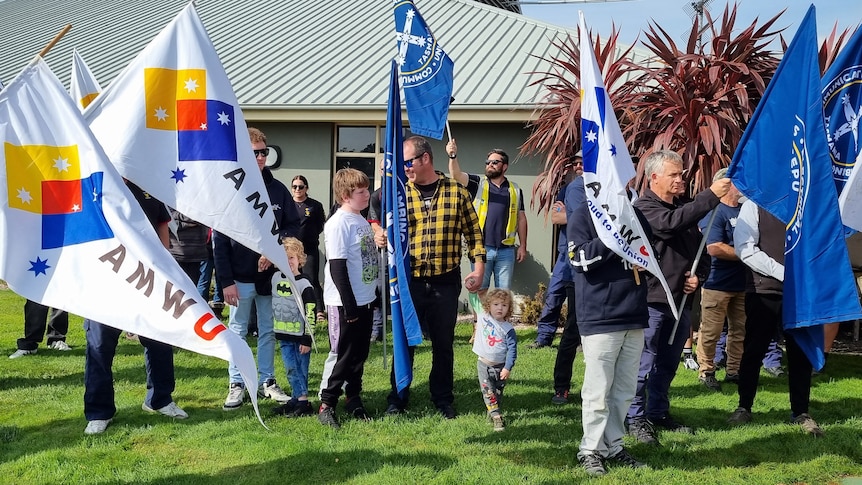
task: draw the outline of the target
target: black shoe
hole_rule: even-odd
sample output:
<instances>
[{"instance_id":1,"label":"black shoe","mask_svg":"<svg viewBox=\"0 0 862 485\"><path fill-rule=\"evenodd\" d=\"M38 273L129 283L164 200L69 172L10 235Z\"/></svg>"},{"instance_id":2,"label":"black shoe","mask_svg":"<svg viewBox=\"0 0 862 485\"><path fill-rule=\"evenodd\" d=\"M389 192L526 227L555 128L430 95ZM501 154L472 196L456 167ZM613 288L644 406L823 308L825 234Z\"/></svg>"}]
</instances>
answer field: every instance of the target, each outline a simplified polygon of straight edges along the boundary
<instances>
[{"instance_id":1,"label":"black shoe","mask_svg":"<svg viewBox=\"0 0 862 485\"><path fill-rule=\"evenodd\" d=\"M396 416L405 413L405 409L401 407L396 404L389 404L385 412L386 415L391 416Z\"/></svg>"},{"instance_id":2,"label":"black shoe","mask_svg":"<svg viewBox=\"0 0 862 485\"><path fill-rule=\"evenodd\" d=\"M299 401L296 405L288 416L293 417L299 417L310 416L314 414L313 408L308 401Z\"/></svg>"},{"instance_id":3,"label":"black shoe","mask_svg":"<svg viewBox=\"0 0 862 485\"><path fill-rule=\"evenodd\" d=\"M539 342L533 342L527 346L527 348L532 349L542 349L540 348L550 347L550 345Z\"/></svg>"},{"instance_id":4,"label":"black shoe","mask_svg":"<svg viewBox=\"0 0 862 485\"><path fill-rule=\"evenodd\" d=\"M556 391L554 395L551 400L553 404L562 405L567 403L569 395L569 390L564 390L562 391Z\"/></svg>"},{"instance_id":5,"label":"black shoe","mask_svg":"<svg viewBox=\"0 0 862 485\"><path fill-rule=\"evenodd\" d=\"M283 415L287 416L292 414L298 402L297 400L291 399L291 400L283 404L272 409L272 413L275 415Z\"/></svg>"},{"instance_id":6,"label":"black shoe","mask_svg":"<svg viewBox=\"0 0 862 485\"><path fill-rule=\"evenodd\" d=\"M737 374L731 374L727 373L724 379L724 382L735 384L739 384L739 375Z\"/></svg>"},{"instance_id":7,"label":"black shoe","mask_svg":"<svg viewBox=\"0 0 862 485\"><path fill-rule=\"evenodd\" d=\"M448 404L438 405L438 410L441 415L446 419L450 420L456 418L457 414L453 406Z\"/></svg>"},{"instance_id":8,"label":"black shoe","mask_svg":"<svg viewBox=\"0 0 862 485\"><path fill-rule=\"evenodd\" d=\"M693 429L678 422L673 419L667 414L660 418L654 419L648 419L654 425L665 429L669 431L690 434L694 434Z\"/></svg>"},{"instance_id":9,"label":"black shoe","mask_svg":"<svg viewBox=\"0 0 862 485\"><path fill-rule=\"evenodd\" d=\"M726 356L725 358L723 358L719 361L714 363L715 369L717 370L721 369L726 368L727 362Z\"/></svg>"},{"instance_id":10,"label":"black shoe","mask_svg":"<svg viewBox=\"0 0 862 485\"><path fill-rule=\"evenodd\" d=\"M629 454L627 450L623 448L616 454L612 456L608 457L606 461L612 462L633 468L650 468L646 464L639 461Z\"/></svg>"},{"instance_id":11,"label":"black shoe","mask_svg":"<svg viewBox=\"0 0 862 485\"><path fill-rule=\"evenodd\" d=\"M713 391L721 392L721 386L717 379L715 378L714 374L707 374L699 378L699 381L707 388Z\"/></svg>"},{"instance_id":12,"label":"black shoe","mask_svg":"<svg viewBox=\"0 0 862 485\"><path fill-rule=\"evenodd\" d=\"M347 400L345 407L348 414L352 415L354 418L359 419L365 421L371 421L371 417L364 408L364 404L359 396L355 396Z\"/></svg>"},{"instance_id":13,"label":"black shoe","mask_svg":"<svg viewBox=\"0 0 862 485\"><path fill-rule=\"evenodd\" d=\"M607 470L604 466L602 458L600 455L593 453L587 453L580 457L579 456L579 461L587 474L592 477L598 477L607 474Z\"/></svg>"},{"instance_id":14,"label":"black shoe","mask_svg":"<svg viewBox=\"0 0 862 485\"><path fill-rule=\"evenodd\" d=\"M340 425L335 415L334 408L322 405L318 414L318 419L321 424L332 427L334 429L340 429Z\"/></svg>"},{"instance_id":15,"label":"black shoe","mask_svg":"<svg viewBox=\"0 0 862 485\"><path fill-rule=\"evenodd\" d=\"M655 429L650 421L644 418L635 418L630 421L628 427L628 433L636 438L638 442L651 445L660 446L660 444L657 438Z\"/></svg>"}]
</instances>

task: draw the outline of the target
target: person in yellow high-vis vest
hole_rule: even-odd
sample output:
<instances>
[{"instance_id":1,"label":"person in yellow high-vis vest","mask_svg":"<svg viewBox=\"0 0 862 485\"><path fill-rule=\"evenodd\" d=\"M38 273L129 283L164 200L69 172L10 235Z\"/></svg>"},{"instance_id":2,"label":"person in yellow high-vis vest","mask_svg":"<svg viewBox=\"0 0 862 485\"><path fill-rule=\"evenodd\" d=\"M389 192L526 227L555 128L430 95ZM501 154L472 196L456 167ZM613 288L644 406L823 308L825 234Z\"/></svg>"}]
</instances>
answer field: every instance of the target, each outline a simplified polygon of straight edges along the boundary
<instances>
[{"instance_id":1,"label":"person in yellow high-vis vest","mask_svg":"<svg viewBox=\"0 0 862 485\"><path fill-rule=\"evenodd\" d=\"M515 262L522 262L527 255L527 224L522 190L505 176L509 166L509 158L505 151L498 149L491 150L486 157L484 177L478 174L469 174L461 170L457 157L457 145L455 140L451 138L446 147L449 158L450 177L466 187L472 197L482 230L486 256L486 261L484 277L481 285L480 296L490 287L492 275L496 287L509 289L511 285Z\"/></svg>"}]
</instances>

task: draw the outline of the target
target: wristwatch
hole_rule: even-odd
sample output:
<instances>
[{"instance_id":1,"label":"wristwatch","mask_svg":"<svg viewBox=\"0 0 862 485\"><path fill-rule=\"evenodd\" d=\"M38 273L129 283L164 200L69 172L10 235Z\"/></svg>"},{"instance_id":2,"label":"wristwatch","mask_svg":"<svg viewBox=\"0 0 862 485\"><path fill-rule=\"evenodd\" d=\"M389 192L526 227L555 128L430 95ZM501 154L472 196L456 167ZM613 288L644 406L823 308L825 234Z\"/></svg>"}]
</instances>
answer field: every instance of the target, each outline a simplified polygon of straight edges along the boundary
<instances>
[{"instance_id":1,"label":"wristwatch","mask_svg":"<svg viewBox=\"0 0 862 485\"><path fill-rule=\"evenodd\" d=\"M455 159L457 158L457 154L453 154L448 156L450 160L451 159Z\"/></svg>"}]
</instances>

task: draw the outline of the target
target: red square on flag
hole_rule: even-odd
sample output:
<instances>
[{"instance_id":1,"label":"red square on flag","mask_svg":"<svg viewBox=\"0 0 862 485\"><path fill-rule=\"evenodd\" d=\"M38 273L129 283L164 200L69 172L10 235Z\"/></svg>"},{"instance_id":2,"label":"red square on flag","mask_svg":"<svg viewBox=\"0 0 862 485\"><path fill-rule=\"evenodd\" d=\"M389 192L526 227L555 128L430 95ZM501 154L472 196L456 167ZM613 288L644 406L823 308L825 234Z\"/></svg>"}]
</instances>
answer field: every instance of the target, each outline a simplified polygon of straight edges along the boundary
<instances>
[{"instance_id":1,"label":"red square on flag","mask_svg":"<svg viewBox=\"0 0 862 485\"><path fill-rule=\"evenodd\" d=\"M82 185L80 180L60 181L53 181L47 180L42 182L42 213L46 215L53 214L68 214L82 211Z\"/></svg>"},{"instance_id":2,"label":"red square on flag","mask_svg":"<svg viewBox=\"0 0 862 485\"><path fill-rule=\"evenodd\" d=\"M206 130L207 117L206 99L196 100L177 100L177 129L181 131L196 130Z\"/></svg>"}]
</instances>

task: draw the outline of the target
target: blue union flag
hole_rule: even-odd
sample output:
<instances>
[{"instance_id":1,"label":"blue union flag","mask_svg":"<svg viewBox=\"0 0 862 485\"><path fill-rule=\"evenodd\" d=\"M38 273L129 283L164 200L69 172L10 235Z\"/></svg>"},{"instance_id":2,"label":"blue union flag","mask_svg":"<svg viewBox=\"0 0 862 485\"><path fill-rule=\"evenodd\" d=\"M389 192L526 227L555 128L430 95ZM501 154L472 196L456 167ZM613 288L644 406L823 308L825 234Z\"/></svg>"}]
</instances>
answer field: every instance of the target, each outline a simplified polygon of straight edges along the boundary
<instances>
[{"instance_id":1,"label":"blue union flag","mask_svg":"<svg viewBox=\"0 0 862 485\"><path fill-rule=\"evenodd\" d=\"M738 189L755 203L787 225L785 244L785 275L783 291L783 312L784 328L790 331L816 369L823 366L823 324L857 319L862 316L839 216L836 191L827 148L822 108L814 5L812 5L778 67L735 152L728 174ZM829 269L829 278L822 278L823 269Z\"/></svg>"},{"instance_id":2,"label":"blue union flag","mask_svg":"<svg viewBox=\"0 0 862 485\"><path fill-rule=\"evenodd\" d=\"M453 90L453 62L438 44L430 29L411 0L394 0L395 5L394 12L398 53L396 58L399 68L401 84L404 89L404 94L411 133L442 140Z\"/></svg>"}]
</instances>

